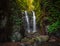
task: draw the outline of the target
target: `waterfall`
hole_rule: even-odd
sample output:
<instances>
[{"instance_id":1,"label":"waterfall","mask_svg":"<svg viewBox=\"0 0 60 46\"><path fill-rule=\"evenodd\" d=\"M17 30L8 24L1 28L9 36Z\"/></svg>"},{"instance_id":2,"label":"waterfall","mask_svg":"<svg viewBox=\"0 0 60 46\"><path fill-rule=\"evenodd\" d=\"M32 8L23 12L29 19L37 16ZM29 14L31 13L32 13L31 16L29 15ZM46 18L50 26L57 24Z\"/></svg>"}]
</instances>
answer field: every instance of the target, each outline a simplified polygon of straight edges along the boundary
<instances>
[{"instance_id":1,"label":"waterfall","mask_svg":"<svg viewBox=\"0 0 60 46\"><path fill-rule=\"evenodd\" d=\"M36 18L35 13L36 12L32 11L33 15L33 33L36 32Z\"/></svg>"},{"instance_id":2,"label":"waterfall","mask_svg":"<svg viewBox=\"0 0 60 46\"><path fill-rule=\"evenodd\" d=\"M28 33L31 33L32 32L32 33L35 33L36 32L36 16L35 16L35 12L34 11L32 11L32 18L30 19L29 15L29 16L27 11L25 11L25 19L27 23L26 24L27 25L27 29L26 29ZM32 28L31 28L31 25L32 25ZM30 21L31 19L32 21ZM33 23L31 24L31 22ZM32 29L33 29L33 30ZM32 30L32 31L31 31Z\"/></svg>"},{"instance_id":3,"label":"waterfall","mask_svg":"<svg viewBox=\"0 0 60 46\"><path fill-rule=\"evenodd\" d=\"M27 11L25 11L25 15L27 23L27 29L28 33L30 33L30 29L29 20L28 16Z\"/></svg>"}]
</instances>

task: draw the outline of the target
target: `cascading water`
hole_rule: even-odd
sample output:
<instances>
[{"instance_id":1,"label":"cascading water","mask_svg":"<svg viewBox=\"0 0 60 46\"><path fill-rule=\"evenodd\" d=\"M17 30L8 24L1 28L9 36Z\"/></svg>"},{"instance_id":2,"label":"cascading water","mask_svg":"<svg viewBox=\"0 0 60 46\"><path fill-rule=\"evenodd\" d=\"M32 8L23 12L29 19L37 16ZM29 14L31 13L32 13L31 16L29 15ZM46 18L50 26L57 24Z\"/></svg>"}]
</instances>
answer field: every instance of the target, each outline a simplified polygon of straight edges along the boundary
<instances>
[{"instance_id":1,"label":"cascading water","mask_svg":"<svg viewBox=\"0 0 60 46\"><path fill-rule=\"evenodd\" d=\"M33 33L36 32L36 18L35 13L36 12L32 11L33 15Z\"/></svg>"},{"instance_id":2,"label":"cascading water","mask_svg":"<svg viewBox=\"0 0 60 46\"><path fill-rule=\"evenodd\" d=\"M30 27L28 15L26 10L25 12L25 16L27 23L27 30L29 34L30 32Z\"/></svg>"},{"instance_id":3,"label":"cascading water","mask_svg":"<svg viewBox=\"0 0 60 46\"><path fill-rule=\"evenodd\" d=\"M25 11L25 15L26 27L27 25L26 29L28 33L32 33L30 32L35 33L36 31L36 19L35 12L34 11L30 12L32 13L32 18L31 16L30 18L31 14L30 15L30 16L29 15L27 11ZM32 29L31 27L32 25Z\"/></svg>"}]
</instances>

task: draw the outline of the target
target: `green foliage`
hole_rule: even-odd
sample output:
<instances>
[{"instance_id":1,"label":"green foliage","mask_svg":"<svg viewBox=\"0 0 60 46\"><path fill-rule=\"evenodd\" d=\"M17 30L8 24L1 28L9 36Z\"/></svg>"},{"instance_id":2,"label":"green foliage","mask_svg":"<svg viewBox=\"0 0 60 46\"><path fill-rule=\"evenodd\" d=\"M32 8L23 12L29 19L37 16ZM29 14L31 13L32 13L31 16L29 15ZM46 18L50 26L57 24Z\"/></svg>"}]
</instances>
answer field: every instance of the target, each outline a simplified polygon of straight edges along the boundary
<instances>
[{"instance_id":1,"label":"green foliage","mask_svg":"<svg viewBox=\"0 0 60 46\"><path fill-rule=\"evenodd\" d=\"M10 35L11 40L20 41L21 39L21 34L19 33L21 28L22 22L21 11L19 7L16 2L16 0L11 0L10 3L10 8L9 6L11 13L10 12L11 16L10 18L12 23L12 32L11 37ZM17 34L15 33L18 32Z\"/></svg>"},{"instance_id":2,"label":"green foliage","mask_svg":"<svg viewBox=\"0 0 60 46\"><path fill-rule=\"evenodd\" d=\"M41 1L39 0L34 0L34 4L35 8L34 11L36 12L36 16L37 24L41 23L40 22L41 10L41 4L40 6Z\"/></svg>"},{"instance_id":3,"label":"green foliage","mask_svg":"<svg viewBox=\"0 0 60 46\"><path fill-rule=\"evenodd\" d=\"M49 24L48 32L50 33L54 32L58 30L59 27L60 29L60 21L58 21L54 23L50 25Z\"/></svg>"},{"instance_id":4,"label":"green foliage","mask_svg":"<svg viewBox=\"0 0 60 46\"><path fill-rule=\"evenodd\" d=\"M20 25L22 24L22 19L20 13L21 15L21 11L16 2L16 0L12 0L10 1L10 5L11 15L11 19L13 24Z\"/></svg>"},{"instance_id":5,"label":"green foliage","mask_svg":"<svg viewBox=\"0 0 60 46\"><path fill-rule=\"evenodd\" d=\"M34 9L33 2L35 0L16 0L16 2L21 11L26 11L24 10L30 11Z\"/></svg>"},{"instance_id":6,"label":"green foliage","mask_svg":"<svg viewBox=\"0 0 60 46\"><path fill-rule=\"evenodd\" d=\"M59 19L60 21L60 6L59 8L60 4L60 1L58 0L53 0L49 1L45 0L41 2L43 2L43 4L44 8L45 6L46 11L48 14L47 13L48 20L50 23L48 30L49 33L53 33L52 32L58 31L58 29L60 26L59 22L60 23Z\"/></svg>"},{"instance_id":7,"label":"green foliage","mask_svg":"<svg viewBox=\"0 0 60 46\"><path fill-rule=\"evenodd\" d=\"M21 9L19 10L23 11L27 9L27 4L26 0L16 0L17 6Z\"/></svg>"}]
</instances>

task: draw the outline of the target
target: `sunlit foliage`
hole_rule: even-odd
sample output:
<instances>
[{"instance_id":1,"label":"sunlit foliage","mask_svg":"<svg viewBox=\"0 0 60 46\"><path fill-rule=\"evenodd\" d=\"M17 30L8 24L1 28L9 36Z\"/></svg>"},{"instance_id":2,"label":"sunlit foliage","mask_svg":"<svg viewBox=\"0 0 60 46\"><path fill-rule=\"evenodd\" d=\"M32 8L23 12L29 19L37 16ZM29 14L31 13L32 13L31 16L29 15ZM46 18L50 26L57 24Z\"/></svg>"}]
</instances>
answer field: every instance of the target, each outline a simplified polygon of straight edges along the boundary
<instances>
[{"instance_id":1,"label":"sunlit foliage","mask_svg":"<svg viewBox=\"0 0 60 46\"><path fill-rule=\"evenodd\" d=\"M34 9L33 2L35 0L16 0L16 1L18 5L21 9L21 10L25 10L30 11Z\"/></svg>"},{"instance_id":2,"label":"sunlit foliage","mask_svg":"<svg viewBox=\"0 0 60 46\"><path fill-rule=\"evenodd\" d=\"M38 23L40 23L40 21L41 9L40 5L41 1L39 0L16 0L16 2L21 11L26 11L24 10L30 11L34 10L36 12L37 22Z\"/></svg>"}]
</instances>

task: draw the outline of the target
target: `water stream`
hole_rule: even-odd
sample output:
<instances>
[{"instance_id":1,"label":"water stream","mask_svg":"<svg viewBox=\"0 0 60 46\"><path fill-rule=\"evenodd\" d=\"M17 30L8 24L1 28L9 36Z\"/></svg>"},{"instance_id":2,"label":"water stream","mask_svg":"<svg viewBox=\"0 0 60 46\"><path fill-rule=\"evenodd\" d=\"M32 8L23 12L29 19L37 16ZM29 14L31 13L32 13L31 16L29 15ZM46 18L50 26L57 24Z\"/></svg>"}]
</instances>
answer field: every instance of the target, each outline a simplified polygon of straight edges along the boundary
<instances>
[{"instance_id":1,"label":"water stream","mask_svg":"<svg viewBox=\"0 0 60 46\"><path fill-rule=\"evenodd\" d=\"M31 33L31 32L33 33L36 32L36 16L35 16L35 12L33 11L31 13L32 13L32 18L30 19L29 15L29 16L27 11L25 11L25 19L27 23L26 24L27 25L27 28L26 28L28 33ZM32 25L32 28L31 28L31 25ZM30 20L32 20L31 22ZM31 24L32 23L32 24Z\"/></svg>"},{"instance_id":2,"label":"water stream","mask_svg":"<svg viewBox=\"0 0 60 46\"><path fill-rule=\"evenodd\" d=\"M25 16L27 23L27 32L30 33L30 27L28 15L26 10L25 12Z\"/></svg>"},{"instance_id":3,"label":"water stream","mask_svg":"<svg viewBox=\"0 0 60 46\"><path fill-rule=\"evenodd\" d=\"M36 12L32 11L33 15L33 33L36 32L36 18L35 13Z\"/></svg>"}]
</instances>

